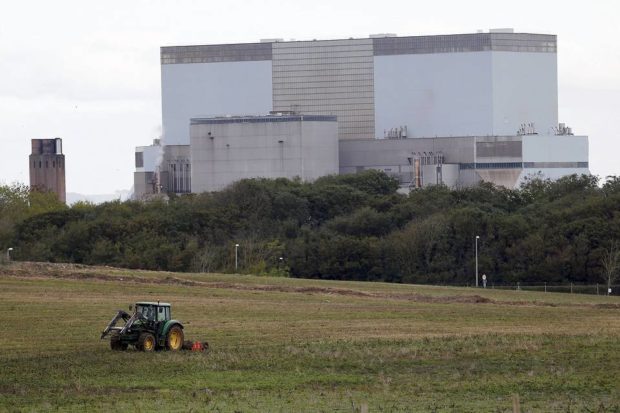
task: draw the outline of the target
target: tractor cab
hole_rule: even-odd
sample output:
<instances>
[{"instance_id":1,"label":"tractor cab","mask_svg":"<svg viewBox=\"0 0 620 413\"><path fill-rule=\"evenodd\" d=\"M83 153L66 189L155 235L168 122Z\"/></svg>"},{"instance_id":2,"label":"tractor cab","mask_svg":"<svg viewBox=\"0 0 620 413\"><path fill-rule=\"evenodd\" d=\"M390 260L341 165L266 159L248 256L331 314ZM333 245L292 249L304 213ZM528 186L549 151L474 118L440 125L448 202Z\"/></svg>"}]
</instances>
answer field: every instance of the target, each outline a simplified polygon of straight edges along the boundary
<instances>
[{"instance_id":1,"label":"tractor cab","mask_svg":"<svg viewBox=\"0 0 620 413\"><path fill-rule=\"evenodd\" d=\"M140 302L137 302L135 308L135 314L139 313L147 320L151 322L165 322L171 320L171 309L169 303Z\"/></svg>"}]
</instances>

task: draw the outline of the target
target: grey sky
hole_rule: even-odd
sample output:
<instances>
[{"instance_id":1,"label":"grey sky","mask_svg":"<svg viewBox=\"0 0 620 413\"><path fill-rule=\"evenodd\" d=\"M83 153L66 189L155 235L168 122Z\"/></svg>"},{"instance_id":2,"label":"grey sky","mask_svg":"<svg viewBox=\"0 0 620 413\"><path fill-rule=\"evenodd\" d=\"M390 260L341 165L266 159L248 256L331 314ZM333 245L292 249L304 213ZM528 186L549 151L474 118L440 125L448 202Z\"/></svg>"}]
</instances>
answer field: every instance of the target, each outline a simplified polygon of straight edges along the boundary
<instances>
[{"instance_id":1,"label":"grey sky","mask_svg":"<svg viewBox=\"0 0 620 413\"><path fill-rule=\"evenodd\" d=\"M482 29L511 27L518 31L558 34L559 115L576 133L590 135L590 170L599 176L620 175L620 165L616 159L619 150L620 120L620 30L617 19L620 14L620 3L616 0L566 1L525 0L515 1L363 1L359 0L298 2L269 0L259 1L148 1L144 0L99 2L62 0L52 1L2 1L0 6L0 183L28 182L28 159L31 138L63 137L68 192L95 194L130 188L133 181L134 146L147 145L160 134L161 116L159 46L166 45L253 42L262 38L311 39L366 37L372 33L395 33L402 35L469 33Z\"/></svg>"}]
</instances>

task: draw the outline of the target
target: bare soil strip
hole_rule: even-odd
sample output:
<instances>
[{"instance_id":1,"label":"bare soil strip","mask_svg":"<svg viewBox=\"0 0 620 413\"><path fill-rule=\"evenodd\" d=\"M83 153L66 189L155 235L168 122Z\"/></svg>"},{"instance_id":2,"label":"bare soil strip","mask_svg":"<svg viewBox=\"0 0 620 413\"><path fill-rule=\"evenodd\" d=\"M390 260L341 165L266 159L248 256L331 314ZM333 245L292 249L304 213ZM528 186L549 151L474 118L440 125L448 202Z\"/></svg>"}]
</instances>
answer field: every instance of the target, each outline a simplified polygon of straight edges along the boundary
<instances>
[{"instance_id":1,"label":"bare soil strip","mask_svg":"<svg viewBox=\"0 0 620 413\"><path fill-rule=\"evenodd\" d=\"M265 284L246 284L227 282L214 282L190 280L169 275L165 277L144 277L137 275L124 276L101 273L100 271L119 270L111 267L94 267L77 264L27 263L16 263L9 266L0 267L0 275L22 278L50 278L76 280L92 280L110 282L119 282L151 284L178 285L182 286L240 290L245 291L282 292L290 293L334 295L366 298L404 300L425 303L448 304L452 303L471 304L489 304L523 306L535 306L556 307L560 306L597 308L606 309L620 309L620 304L555 303L536 301L513 301L495 300L475 294L469 295L433 296L416 293L395 294L391 293L380 293L349 289L326 287L301 287ZM136 270L138 275L142 271ZM89 270L94 272L84 272Z\"/></svg>"}]
</instances>

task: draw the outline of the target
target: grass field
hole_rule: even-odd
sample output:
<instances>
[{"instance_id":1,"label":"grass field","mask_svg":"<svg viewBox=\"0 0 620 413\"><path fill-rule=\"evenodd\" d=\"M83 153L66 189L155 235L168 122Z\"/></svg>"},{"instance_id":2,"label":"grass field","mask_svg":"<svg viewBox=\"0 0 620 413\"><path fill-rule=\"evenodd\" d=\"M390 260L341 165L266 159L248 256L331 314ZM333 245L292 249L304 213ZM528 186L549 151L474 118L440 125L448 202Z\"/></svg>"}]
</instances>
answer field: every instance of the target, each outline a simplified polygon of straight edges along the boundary
<instances>
[{"instance_id":1,"label":"grass field","mask_svg":"<svg viewBox=\"0 0 620 413\"><path fill-rule=\"evenodd\" d=\"M1 326L0 345L0 411L134 411L295 412L299 411L384 412L403 411L512 412L514 394L518 394L522 411L595 412L620 412L620 299L613 297L350 282L339 282L227 275L177 274L75 266L17 263L0 267ZM174 317L186 322L185 337L210 341L211 350L208 354L187 352L114 352L98 336L116 310L138 300L159 300L172 302Z\"/></svg>"}]
</instances>

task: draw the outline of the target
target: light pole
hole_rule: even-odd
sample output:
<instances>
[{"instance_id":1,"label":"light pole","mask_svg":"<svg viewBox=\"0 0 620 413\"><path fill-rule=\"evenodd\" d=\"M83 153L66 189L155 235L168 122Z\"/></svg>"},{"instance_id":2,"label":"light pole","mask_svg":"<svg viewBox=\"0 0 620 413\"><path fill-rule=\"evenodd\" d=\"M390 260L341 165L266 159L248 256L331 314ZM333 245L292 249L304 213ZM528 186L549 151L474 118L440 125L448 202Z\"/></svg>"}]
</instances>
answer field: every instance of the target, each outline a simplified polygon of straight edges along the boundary
<instances>
[{"instance_id":1,"label":"light pole","mask_svg":"<svg viewBox=\"0 0 620 413\"><path fill-rule=\"evenodd\" d=\"M479 286L478 269L478 239L481 238L477 235L476 234L475 241L475 278L476 276L475 284L477 288Z\"/></svg>"},{"instance_id":2,"label":"light pole","mask_svg":"<svg viewBox=\"0 0 620 413\"><path fill-rule=\"evenodd\" d=\"M239 243L235 244L235 271L237 271L238 267L238 251Z\"/></svg>"},{"instance_id":3,"label":"light pole","mask_svg":"<svg viewBox=\"0 0 620 413\"><path fill-rule=\"evenodd\" d=\"M7 259L7 261L11 261L11 251L13 251L13 248L11 247L9 248L8 248L6 253Z\"/></svg>"}]
</instances>

